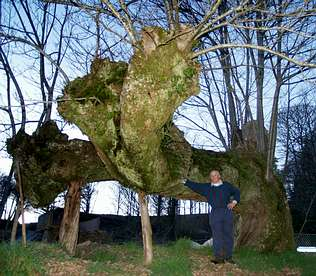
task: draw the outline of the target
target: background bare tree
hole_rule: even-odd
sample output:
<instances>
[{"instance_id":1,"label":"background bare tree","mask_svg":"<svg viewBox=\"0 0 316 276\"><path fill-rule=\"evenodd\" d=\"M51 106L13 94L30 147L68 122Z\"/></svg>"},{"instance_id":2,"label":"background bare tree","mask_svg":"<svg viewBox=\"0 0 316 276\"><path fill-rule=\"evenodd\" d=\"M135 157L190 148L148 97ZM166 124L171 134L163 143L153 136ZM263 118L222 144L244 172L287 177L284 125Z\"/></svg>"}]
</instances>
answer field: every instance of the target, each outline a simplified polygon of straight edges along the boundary
<instances>
[{"instance_id":1,"label":"background bare tree","mask_svg":"<svg viewBox=\"0 0 316 276\"><path fill-rule=\"evenodd\" d=\"M95 183L91 183L86 185L81 189L81 210L85 213L87 214L90 213L93 201L92 203L93 196L97 193L96 192Z\"/></svg>"},{"instance_id":2,"label":"background bare tree","mask_svg":"<svg viewBox=\"0 0 316 276\"><path fill-rule=\"evenodd\" d=\"M242 49L235 48L219 49L215 54L207 53L199 58L203 65L202 76L202 93L186 102L182 108L178 110L177 122L182 129L191 130L190 139L192 135L192 128L197 136L203 135L209 146L226 150L239 145L247 140L247 131L242 132L242 128L250 121L256 120L254 131L256 135L256 149L266 155L267 161L267 167L266 176L268 180L272 177L271 173L274 166L278 112L280 97L286 94L290 86L295 87L294 93L299 94L301 85L309 85L308 81L315 80L315 72L307 68L301 68L287 60L283 60L280 56L275 56L260 50L256 50L256 46L268 47L278 52L283 52L292 58L299 55L305 55L309 61L314 60L315 31L312 27L315 23L315 17L310 17L300 13L301 1L258 1L258 11L236 18L229 8L233 1L222 1L218 7L218 14L229 14L222 19L214 32L203 34L203 43L201 47L214 47L220 44L250 44L255 47ZM204 14L198 11L204 6L200 3L196 3L197 9L190 9L191 2L183 2L183 8L185 17L194 22L199 22ZM287 14L289 10L298 15L288 18ZM269 126L269 132L264 130L264 126ZM272 98L272 105L268 104ZM178 118L184 118L184 122ZM234 138L238 142L233 142ZM210 119L213 123L209 123Z\"/></svg>"},{"instance_id":3,"label":"background bare tree","mask_svg":"<svg viewBox=\"0 0 316 276\"><path fill-rule=\"evenodd\" d=\"M316 230L314 226L316 219L315 215L316 205L315 199L316 189L316 182L315 167L316 161L315 157L316 147L316 115L315 102L304 102L290 106L289 109L285 108L280 112L279 123L279 139L286 156L288 156L286 164L282 171L289 198L290 206L293 218L293 224L295 232L315 233Z\"/></svg>"}]
</instances>

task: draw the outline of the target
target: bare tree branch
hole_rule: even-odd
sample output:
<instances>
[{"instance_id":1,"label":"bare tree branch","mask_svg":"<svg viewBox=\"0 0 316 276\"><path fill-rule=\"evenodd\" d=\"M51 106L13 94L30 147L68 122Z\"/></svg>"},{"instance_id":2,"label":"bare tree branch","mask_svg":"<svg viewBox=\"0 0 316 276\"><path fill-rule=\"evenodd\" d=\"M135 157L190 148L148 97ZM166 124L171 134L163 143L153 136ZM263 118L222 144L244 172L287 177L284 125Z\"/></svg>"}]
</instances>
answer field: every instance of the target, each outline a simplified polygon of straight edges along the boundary
<instances>
[{"instance_id":1,"label":"bare tree branch","mask_svg":"<svg viewBox=\"0 0 316 276\"><path fill-rule=\"evenodd\" d=\"M289 61L299 66L303 67L316 68L316 64L307 62L302 62L298 61L293 58L291 58L285 54L282 53L271 49L267 47L249 44L236 44L229 43L225 44L222 44L218 45L198 51L191 54L191 58L193 59L199 57L199 56L209 52L213 52L221 49L230 48L247 48L264 51L275 55L280 57L285 60Z\"/></svg>"}]
</instances>

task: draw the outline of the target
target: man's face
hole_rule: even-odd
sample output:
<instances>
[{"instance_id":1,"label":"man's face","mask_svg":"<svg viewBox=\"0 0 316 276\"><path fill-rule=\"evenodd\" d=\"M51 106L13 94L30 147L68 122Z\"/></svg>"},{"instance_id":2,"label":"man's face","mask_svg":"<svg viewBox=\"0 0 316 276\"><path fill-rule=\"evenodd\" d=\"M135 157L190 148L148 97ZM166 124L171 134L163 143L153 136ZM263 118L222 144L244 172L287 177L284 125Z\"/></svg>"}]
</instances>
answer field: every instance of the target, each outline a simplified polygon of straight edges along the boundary
<instances>
[{"instance_id":1,"label":"man's face","mask_svg":"<svg viewBox=\"0 0 316 276\"><path fill-rule=\"evenodd\" d=\"M221 177L218 171L214 170L215 171L211 171L210 174L210 179L212 183L216 183L220 181L221 179Z\"/></svg>"}]
</instances>

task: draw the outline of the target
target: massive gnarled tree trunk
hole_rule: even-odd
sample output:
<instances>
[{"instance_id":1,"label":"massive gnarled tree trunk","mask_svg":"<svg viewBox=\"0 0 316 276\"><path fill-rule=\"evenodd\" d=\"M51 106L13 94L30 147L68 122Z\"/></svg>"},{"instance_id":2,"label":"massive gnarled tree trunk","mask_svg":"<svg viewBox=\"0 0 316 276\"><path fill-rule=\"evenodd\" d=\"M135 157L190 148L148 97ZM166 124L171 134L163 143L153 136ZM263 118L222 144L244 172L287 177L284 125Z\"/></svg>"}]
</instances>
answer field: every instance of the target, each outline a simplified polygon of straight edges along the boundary
<instances>
[{"instance_id":1,"label":"massive gnarled tree trunk","mask_svg":"<svg viewBox=\"0 0 316 276\"><path fill-rule=\"evenodd\" d=\"M67 120L77 125L91 140L110 174L123 180L122 184L149 194L158 194L180 198L205 200L184 187L179 180L185 176L197 181L208 181L207 177L210 169L215 168L221 169L224 177L240 187L242 195L242 202L240 206L240 222L238 226L239 235L236 244L251 244L263 249L288 248L293 246L293 234L290 215L283 188L277 178L268 183L264 180L265 165L264 157L254 151L243 148L237 149L233 152L217 153L194 149L186 142L182 134L172 123L172 117L175 110L184 100L198 92L199 65L189 58L192 46L189 34L168 40L168 33L160 28L145 28L142 33L142 50L136 50L129 64L122 62L112 62L106 59L94 61L91 67L91 73L85 77L76 79L65 88L62 102L58 106L59 113ZM79 101L75 98L87 98Z\"/></svg>"},{"instance_id":2,"label":"massive gnarled tree trunk","mask_svg":"<svg viewBox=\"0 0 316 276\"><path fill-rule=\"evenodd\" d=\"M194 180L203 182L208 181L208 173L211 168L216 168L222 171L223 178L232 182L241 189L241 203L236 211L238 218L237 229L236 245L251 245L263 250L287 249L293 247L293 235L290 216L283 187L280 181L273 179L272 183L267 183L264 177L265 169L264 159L252 151L239 151L220 153L198 149L190 148L190 156L188 172L175 177L186 176ZM97 181L114 179L99 158L96 151L90 142L77 140L68 140L62 135L53 135L52 131L48 130L49 123L41 128L40 134L29 135L20 133L8 143L8 150L14 156L19 156L24 186L25 195L35 207L45 206L54 200L59 193L65 190L70 182L80 178L84 179L85 183ZM207 200L195 193L178 181L171 186L161 187L161 191L155 193L165 196L173 196L179 199L193 199L203 201ZM184 139L179 145L170 135L169 157L175 157L184 147L175 147L184 144L188 146ZM48 137L43 137L42 133L48 133ZM128 185L121 179L122 185ZM176 145L171 147L172 143Z\"/></svg>"},{"instance_id":3,"label":"massive gnarled tree trunk","mask_svg":"<svg viewBox=\"0 0 316 276\"><path fill-rule=\"evenodd\" d=\"M31 136L21 131L12 139L7 144L8 152L14 156L14 162L19 159L20 170L23 181L23 188L27 199L31 202L34 207L44 207L51 203L56 197L60 193L67 189L67 197L65 202L64 215L60 228L59 239L61 243L70 254L74 254L77 242L79 225L80 205L80 188L87 182L106 180L112 179L108 172L101 161L98 157L92 144L87 141L82 141L77 139L68 141L68 136L61 133L54 122L47 122L40 128L38 133L35 133Z\"/></svg>"},{"instance_id":4,"label":"massive gnarled tree trunk","mask_svg":"<svg viewBox=\"0 0 316 276\"><path fill-rule=\"evenodd\" d=\"M263 157L255 152L244 148L238 148L232 152L220 153L192 148L172 122L172 117L176 108L189 97L198 93L199 65L189 58L192 46L184 35L168 40L168 34L160 28L146 28L142 35L142 50L137 49L129 63L97 59L92 64L90 74L82 78L77 78L65 87L64 94L59 103L58 110L64 119L75 124L89 137L91 142L75 141L67 141L74 152L84 151L89 157L85 163L81 154L70 156L87 169L71 170L72 181L82 175L82 171L88 172L81 177L87 182L105 179L116 179L123 185L146 194L157 194L185 199L207 200L183 185L181 179L186 177L196 181L207 182L210 169L216 168L222 171L223 178L232 182L241 189L241 203L238 210L239 216L237 227L237 245L252 245L262 250L286 249L293 247L293 233L290 215L283 187L276 177L268 184L264 177L266 164ZM51 167L41 169L54 182L68 183L69 177L63 177L65 168L59 163L61 156L57 154L51 161ZM29 197L37 199L35 195L43 189L52 189L37 181L36 188L30 191ZM63 152L67 147L61 146L62 142L52 142L49 146L58 148ZM89 145L89 152L79 144ZM24 173L29 174L26 163ZM91 144L95 150L91 150Z\"/></svg>"}]
</instances>

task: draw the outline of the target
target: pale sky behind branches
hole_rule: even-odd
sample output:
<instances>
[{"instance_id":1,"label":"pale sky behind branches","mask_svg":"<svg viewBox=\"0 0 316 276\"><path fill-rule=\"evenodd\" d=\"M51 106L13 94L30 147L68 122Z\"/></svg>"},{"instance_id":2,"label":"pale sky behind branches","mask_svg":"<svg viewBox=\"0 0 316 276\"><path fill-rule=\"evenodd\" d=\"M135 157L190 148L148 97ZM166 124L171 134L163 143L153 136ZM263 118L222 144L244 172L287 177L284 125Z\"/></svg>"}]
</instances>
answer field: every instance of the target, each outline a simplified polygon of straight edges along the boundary
<instances>
[{"instance_id":1,"label":"pale sky behind branches","mask_svg":"<svg viewBox=\"0 0 316 276\"><path fill-rule=\"evenodd\" d=\"M11 64L24 95L27 108L27 120L37 120L42 112L42 103L35 104L41 101L41 93L39 89L38 76L38 63L36 59L38 52L20 43L11 43L9 47L15 53L9 56ZM185 133L186 138L193 146L206 149L219 150L224 150L217 140L200 131L191 123L186 120L177 117L175 122ZM95 202L92 208L92 212L99 213L116 213L115 194L117 190L116 183L99 183L97 186L97 194L95 197ZM66 56L61 66L70 79L84 75L89 69L89 63L92 57L81 63L76 61L76 57L71 50L70 55ZM203 108L189 108L184 104L179 109L196 122L202 125L209 131L215 133L215 129L209 115ZM272 103L272 96L274 91L275 81L271 73L269 73L271 77L266 77L264 81L264 106L266 127L268 127ZM5 140L10 137L10 129L7 130L2 127L0 135L0 173L8 174L11 164L11 159L5 151ZM87 139L76 126L66 124L62 122L56 110L56 104L53 105L52 119L58 120L58 126L68 135L70 139L76 138ZM82 26L75 26L72 33L83 39L83 38L88 37L89 31L93 32L93 28L89 24L91 19L89 15L81 13L74 13L73 17L80 14L81 18ZM292 86L292 102L298 102L302 99L298 95L309 90L315 89L315 82L306 81ZM113 48L114 57L108 51L105 55L116 60L127 60L130 56L130 47L119 44ZM6 106L5 86L6 80L5 74L1 70L0 75L0 106ZM16 96L12 101L13 111L16 122L19 122L20 116L19 102ZM79 41L84 44L80 46L86 49L84 50L91 51L94 46L94 37ZM64 81L60 75L54 94L54 99L61 95ZM286 106L288 92L287 87L283 86L280 98L280 106ZM113 30L122 35L123 31L116 23L106 21L106 27ZM240 65L242 65L244 59L242 50L234 49L235 53ZM117 38L113 33L107 32L108 44L116 44ZM37 123L26 123L26 133L31 134L36 127ZM4 112L0 111L0 120L2 124L9 124L9 118ZM54 38L59 34L55 33L47 47L46 51L54 51ZM282 166L282 150L278 144L276 155L281 159L279 165ZM250 106L255 110L256 100L255 95L250 96ZM36 215L27 212L26 221L35 221ZM52 72L56 69L46 59L46 70ZM310 72L301 74L298 78L308 78L311 74ZM215 72L219 78L219 85L223 86L222 81L224 80L220 79L221 71ZM309 95L311 101L316 103L315 93ZM224 127L224 121L223 117L219 117L219 121L222 127ZM216 101L216 112L220 112L220 107ZM206 98L202 88L199 96ZM266 68L269 69L270 64L266 61ZM78 44L73 44L72 47L79 47ZM61 13L64 7L59 7ZM243 85L244 81L241 77L241 82ZM214 66L219 65L216 61Z\"/></svg>"}]
</instances>

